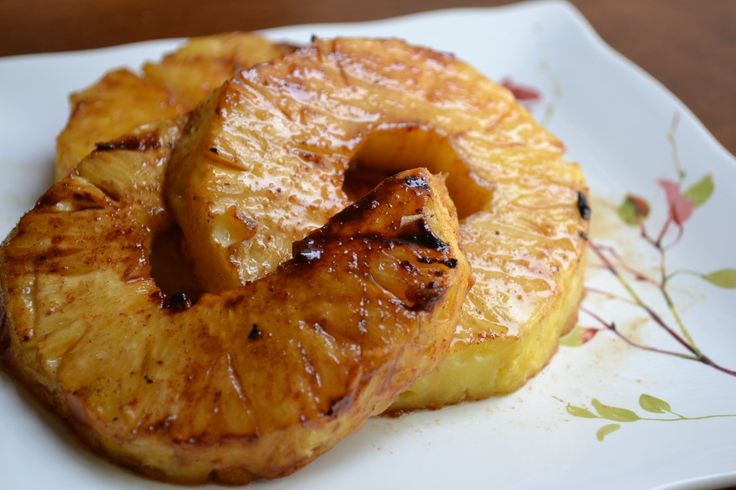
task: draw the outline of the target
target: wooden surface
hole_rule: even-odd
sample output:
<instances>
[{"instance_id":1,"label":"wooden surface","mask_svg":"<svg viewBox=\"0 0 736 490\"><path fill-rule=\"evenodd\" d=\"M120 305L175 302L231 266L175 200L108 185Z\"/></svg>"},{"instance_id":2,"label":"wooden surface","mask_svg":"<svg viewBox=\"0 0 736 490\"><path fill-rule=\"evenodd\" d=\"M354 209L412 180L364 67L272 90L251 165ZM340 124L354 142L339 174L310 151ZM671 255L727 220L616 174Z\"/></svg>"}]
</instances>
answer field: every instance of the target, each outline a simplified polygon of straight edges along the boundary
<instances>
[{"instance_id":1,"label":"wooden surface","mask_svg":"<svg viewBox=\"0 0 736 490\"><path fill-rule=\"evenodd\" d=\"M290 24L368 20L445 7L500 5L508 1L404 0L400 2L384 0L257 0L1 0L0 5L0 56L27 53L83 49L157 38L192 36L232 30L251 30ZM736 0L573 0L575 4L607 42L656 77L688 105L727 149L736 154Z\"/></svg>"}]
</instances>

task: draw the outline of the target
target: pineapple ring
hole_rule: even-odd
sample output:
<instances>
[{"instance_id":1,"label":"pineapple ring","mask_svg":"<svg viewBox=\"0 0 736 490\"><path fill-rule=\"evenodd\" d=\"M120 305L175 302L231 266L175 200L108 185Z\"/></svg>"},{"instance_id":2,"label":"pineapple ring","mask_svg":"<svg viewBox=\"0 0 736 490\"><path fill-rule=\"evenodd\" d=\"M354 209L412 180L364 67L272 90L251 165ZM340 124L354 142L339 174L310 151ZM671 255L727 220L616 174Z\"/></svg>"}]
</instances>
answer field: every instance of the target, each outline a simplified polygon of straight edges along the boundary
<instances>
[{"instance_id":1,"label":"pineapple ring","mask_svg":"<svg viewBox=\"0 0 736 490\"><path fill-rule=\"evenodd\" d=\"M169 163L167 197L194 261L195 271L206 290L219 291L254 280L274 270L289 254L289 244L324 222L349 201L342 189L344 174L352 162L361 161L369 168L394 171L420 166L448 174L447 184L460 214L462 245L472 265L475 283L464 305L450 355L433 374L417 381L393 409L432 407L512 391L541 369L556 351L558 336L574 322L582 292L586 223L578 207L579 196L587 189L580 167L562 160L563 143L538 125L505 88L495 85L469 66L451 56L395 40L344 39L316 40L308 47L237 74L197 108Z\"/></svg>"},{"instance_id":2,"label":"pineapple ring","mask_svg":"<svg viewBox=\"0 0 736 490\"><path fill-rule=\"evenodd\" d=\"M165 163L180 126L165 125L111 142L81 162L75 173L52 186L23 218L0 249L0 311L4 312L0 330L0 343L7 365L36 395L56 410L90 445L123 464L157 478L192 483L214 480L242 484L256 477L278 477L297 470L362 425L367 418L385 409L416 376L429 371L447 349L461 303L470 285L470 269L458 247L457 220L443 184L425 170L410 171L389 179L367 196L294 245L293 258L269 276L246 286L216 295L203 295L193 306L181 295L165 298L151 277L149 254L153 235L172 224L162 198Z\"/></svg>"},{"instance_id":3,"label":"pineapple ring","mask_svg":"<svg viewBox=\"0 0 736 490\"><path fill-rule=\"evenodd\" d=\"M71 112L66 126L58 136L55 172L57 181L69 174L85 156L93 150L98 142L109 141L131 131L138 126L169 118L189 111L234 73L237 68L249 67L293 50L292 46L274 43L256 34L234 32L190 39L187 43L157 63L145 63L142 76L123 68L106 73L104 77L82 91L72 94L70 98Z\"/></svg>"}]
</instances>

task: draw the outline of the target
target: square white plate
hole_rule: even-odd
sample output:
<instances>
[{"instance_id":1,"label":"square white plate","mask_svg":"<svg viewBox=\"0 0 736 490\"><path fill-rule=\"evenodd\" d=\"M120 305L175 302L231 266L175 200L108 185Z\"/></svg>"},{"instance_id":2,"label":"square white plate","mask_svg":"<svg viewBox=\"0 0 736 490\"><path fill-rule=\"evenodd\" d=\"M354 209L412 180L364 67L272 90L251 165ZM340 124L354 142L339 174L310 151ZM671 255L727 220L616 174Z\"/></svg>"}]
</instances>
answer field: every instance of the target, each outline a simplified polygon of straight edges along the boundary
<instances>
[{"instance_id":1,"label":"square white plate","mask_svg":"<svg viewBox=\"0 0 736 490\"><path fill-rule=\"evenodd\" d=\"M701 362L629 346L593 317L581 313L580 326L602 329L590 341L576 348L564 347L541 374L513 395L390 419L378 418L299 473L278 481L255 484L271 488L599 488L698 488L736 484L736 378ZM736 210L736 163L683 104L647 74L604 44L578 12L566 3L553 1L490 9L445 10L371 23L294 26L265 31L274 38L306 43L312 33L324 37L337 35L395 36L456 54L496 80L506 77L539 90L543 98L531 106L536 116L567 143L569 159L581 162L592 188L594 220L592 237L596 244L613 246L628 265L658 282L660 275L660 252L641 237L638 228L624 225L616 209L629 192L645 198L652 207L644 225L655 239L667 218L669 206L658 178L674 181L671 197L679 199L681 221L694 201L698 205L684 223L682 239L665 253L666 272L684 270L706 273L736 267L736 238L733 214ZM150 42L84 52L24 56L0 59L0 197L0 234L6 234L51 181L55 137L68 118L67 94L91 83L104 72L119 65L137 66L175 47L180 40ZM152 488L164 485L146 480L93 456L54 418L4 374L0 375L0 485L4 488ZM729 271L704 278L680 272L667 283L667 291L686 328L703 353L720 365L736 370L736 323L733 315L736 290L726 288L736 280ZM588 285L592 288L583 305L606 322L613 322L627 339L659 349L688 354L641 306L631 305L632 295L593 257ZM630 274L607 249L603 249L626 282L679 337L684 337L659 288ZM663 243L674 243L678 226L669 226ZM577 330L565 342L591 336L593 330ZM595 407L592 399L634 411ZM687 190L707 174L711 176L688 194ZM598 441L602 426L614 431ZM678 181L677 164L686 174Z\"/></svg>"}]
</instances>

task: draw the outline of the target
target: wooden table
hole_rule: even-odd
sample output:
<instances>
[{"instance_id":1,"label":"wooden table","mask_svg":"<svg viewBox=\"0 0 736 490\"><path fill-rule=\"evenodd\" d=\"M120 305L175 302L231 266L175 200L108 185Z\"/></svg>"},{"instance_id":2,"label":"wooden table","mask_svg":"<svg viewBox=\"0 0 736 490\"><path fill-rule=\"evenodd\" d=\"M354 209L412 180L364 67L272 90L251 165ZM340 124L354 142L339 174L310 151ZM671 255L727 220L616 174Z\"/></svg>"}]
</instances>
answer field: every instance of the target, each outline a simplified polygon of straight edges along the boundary
<instances>
[{"instance_id":1,"label":"wooden table","mask_svg":"<svg viewBox=\"0 0 736 490\"><path fill-rule=\"evenodd\" d=\"M251 30L289 24L367 20L439 8L466 6L487 6L508 3L502 0L474 0L455 2L448 0L404 0L400 2L385 0L257 0L1 0L0 5L0 56L37 52L83 49L157 38L192 36L232 30ZM688 105L727 149L736 154L736 0L574 0L573 2L612 46L640 65L662 82Z\"/></svg>"}]
</instances>

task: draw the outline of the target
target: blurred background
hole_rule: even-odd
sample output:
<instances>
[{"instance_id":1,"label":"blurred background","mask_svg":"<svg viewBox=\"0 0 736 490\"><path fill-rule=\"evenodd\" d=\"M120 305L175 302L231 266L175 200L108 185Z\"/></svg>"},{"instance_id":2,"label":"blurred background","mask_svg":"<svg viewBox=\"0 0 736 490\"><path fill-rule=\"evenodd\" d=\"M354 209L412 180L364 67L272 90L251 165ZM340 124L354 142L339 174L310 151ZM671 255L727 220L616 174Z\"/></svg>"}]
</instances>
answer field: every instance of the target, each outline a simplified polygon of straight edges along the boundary
<instances>
[{"instance_id":1,"label":"blurred background","mask_svg":"<svg viewBox=\"0 0 736 490\"><path fill-rule=\"evenodd\" d=\"M257 0L1 0L0 5L0 56L92 48L159 38L194 36L234 30L253 30L293 24L371 20L433 9L469 6L493 6L513 3L508 1L390 0ZM656 77L688 105L729 151L736 153L736 0L573 0L574 4L608 43Z\"/></svg>"}]
</instances>

